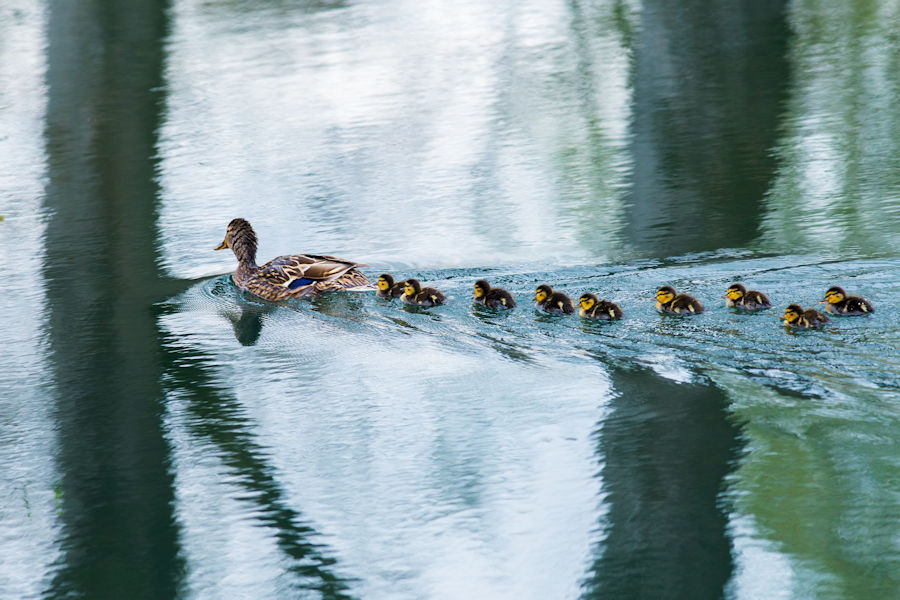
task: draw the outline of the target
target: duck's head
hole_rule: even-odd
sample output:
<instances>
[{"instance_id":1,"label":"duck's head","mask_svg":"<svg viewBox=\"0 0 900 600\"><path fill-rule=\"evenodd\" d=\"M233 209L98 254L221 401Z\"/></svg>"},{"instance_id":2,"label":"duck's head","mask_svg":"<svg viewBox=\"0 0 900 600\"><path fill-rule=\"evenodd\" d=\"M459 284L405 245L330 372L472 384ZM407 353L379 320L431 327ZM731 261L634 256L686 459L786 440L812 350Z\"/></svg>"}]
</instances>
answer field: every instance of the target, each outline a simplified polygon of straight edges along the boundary
<instances>
[{"instance_id":1,"label":"duck's head","mask_svg":"<svg viewBox=\"0 0 900 600\"><path fill-rule=\"evenodd\" d=\"M734 283L727 289L726 294L723 298L728 298L732 300L738 300L746 294L747 290L742 284L738 283Z\"/></svg>"},{"instance_id":2,"label":"duck's head","mask_svg":"<svg viewBox=\"0 0 900 600\"><path fill-rule=\"evenodd\" d=\"M479 280L475 282L474 287L473 295L475 299L479 299L484 297L490 290L491 288L488 282L484 280Z\"/></svg>"},{"instance_id":3,"label":"duck's head","mask_svg":"<svg viewBox=\"0 0 900 600\"><path fill-rule=\"evenodd\" d=\"M224 239L220 245L214 249L219 250L228 248L232 249L239 262L248 262L253 263L255 259L257 247L257 238L255 233L249 222L241 218L235 218L228 224Z\"/></svg>"},{"instance_id":4,"label":"duck's head","mask_svg":"<svg viewBox=\"0 0 900 600\"><path fill-rule=\"evenodd\" d=\"M846 293L842 287L837 286L833 286L825 292L825 299L819 303L823 303L836 304L845 299Z\"/></svg>"},{"instance_id":5,"label":"duck's head","mask_svg":"<svg viewBox=\"0 0 900 600\"><path fill-rule=\"evenodd\" d=\"M536 291L534 300L538 302L543 302L554 292L551 286L543 284L536 288Z\"/></svg>"},{"instance_id":6,"label":"duck's head","mask_svg":"<svg viewBox=\"0 0 900 600\"><path fill-rule=\"evenodd\" d=\"M579 299L579 305L582 309L587 311L594 307L599 301L598 297L592 293L584 293Z\"/></svg>"},{"instance_id":7,"label":"duck's head","mask_svg":"<svg viewBox=\"0 0 900 600\"><path fill-rule=\"evenodd\" d=\"M790 304L785 310L784 315L780 318L785 321L786 324L790 324L796 322L800 317L803 314L804 310L800 305L796 304Z\"/></svg>"},{"instance_id":8,"label":"duck's head","mask_svg":"<svg viewBox=\"0 0 900 600\"><path fill-rule=\"evenodd\" d=\"M408 296L413 296L417 294L421 291L421 285L419 281L415 279L407 279L404 284L404 293Z\"/></svg>"},{"instance_id":9,"label":"duck's head","mask_svg":"<svg viewBox=\"0 0 900 600\"><path fill-rule=\"evenodd\" d=\"M394 285L394 280L392 276L388 274L381 274L378 278L376 284L379 290L383 291L387 291L391 289Z\"/></svg>"},{"instance_id":10,"label":"duck's head","mask_svg":"<svg viewBox=\"0 0 900 600\"><path fill-rule=\"evenodd\" d=\"M656 301L662 304L666 304L670 302L674 299L677 294L676 290L670 286L662 286L657 290L655 298Z\"/></svg>"}]
</instances>

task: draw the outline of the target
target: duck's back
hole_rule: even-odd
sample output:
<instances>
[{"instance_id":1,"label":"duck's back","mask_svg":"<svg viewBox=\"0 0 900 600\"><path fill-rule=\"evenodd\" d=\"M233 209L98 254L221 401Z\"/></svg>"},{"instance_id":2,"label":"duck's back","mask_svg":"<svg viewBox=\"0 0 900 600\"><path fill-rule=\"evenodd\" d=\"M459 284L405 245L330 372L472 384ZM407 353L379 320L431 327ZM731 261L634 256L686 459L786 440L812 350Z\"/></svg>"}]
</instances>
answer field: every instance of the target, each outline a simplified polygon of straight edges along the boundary
<instances>
[{"instance_id":1,"label":"duck's back","mask_svg":"<svg viewBox=\"0 0 900 600\"><path fill-rule=\"evenodd\" d=\"M828 317L824 314L814 309L807 309L802 314L798 320L798 324L802 327L809 328L817 328L824 324L828 323L829 321Z\"/></svg>"},{"instance_id":2,"label":"duck's back","mask_svg":"<svg viewBox=\"0 0 900 600\"><path fill-rule=\"evenodd\" d=\"M493 288L484 296L483 303L486 305L495 308L513 308L516 304L514 299L510 293L503 289L499 288Z\"/></svg>"},{"instance_id":3,"label":"duck's back","mask_svg":"<svg viewBox=\"0 0 900 600\"><path fill-rule=\"evenodd\" d=\"M754 290L750 290L741 300L740 306L746 309L753 310L760 309L771 308L771 303L766 294Z\"/></svg>"},{"instance_id":4,"label":"duck's back","mask_svg":"<svg viewBox=\"0 0 900 600\"><path fill-rule=\"evenodd\" d=\"M843 305L840 309L841 314L856 316L874 313L874 309L870 303L862 297L856 296L849 296L843 301Z\"/></svg>"},{"instance_id":5,"label":"duck's back","mask_svg":"<svg viewBox=\"0 0 900 600\"><path fill-rule=\"evenodd\" d=\"M698 300L687 294L678 294L673 300L671 304L674 311L680 314L688 313L699 314L703 312L704 308Z\"/></svg>"},{"instance_id":6,"label":"duck's back","mask_svg":"<svg viewBox=\"0 0 900 600\"><path fill-rule=\"evenodd\" d=\"M546 312L553 314L570 314L574 312L574 306L571 299L566 295L560 292L554 292L542 303L540 303L539 307Z\"/></svg>"},{"instance_id":7,"label":"duck's back","mask_svg":"<svg viewBox=\"0 0 900 600\"><path fill-rule=\"evenodd\" d=\"M606 300L601 300L595 304L595 306L586 314L591 318L601 320L617 320L623 318L623 310L616 304Z\"/></svg>"}]
</instances>

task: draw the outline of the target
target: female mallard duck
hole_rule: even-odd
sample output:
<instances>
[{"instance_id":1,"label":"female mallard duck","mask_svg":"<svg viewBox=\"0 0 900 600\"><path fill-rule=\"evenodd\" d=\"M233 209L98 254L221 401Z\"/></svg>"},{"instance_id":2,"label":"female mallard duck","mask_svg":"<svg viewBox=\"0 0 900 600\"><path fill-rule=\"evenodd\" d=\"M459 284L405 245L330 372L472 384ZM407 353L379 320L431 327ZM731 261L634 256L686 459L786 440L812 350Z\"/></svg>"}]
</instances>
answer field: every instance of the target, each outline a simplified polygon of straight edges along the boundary
<instances>
[{"instance_id":1,"label":"female mallard duck","mask_svg":"<svg viewBox=\"0 0 900 600\"><path fill-rule=\"evenodd\" d=\"M799 304L791 304L785 310L785 314L780 318L785 321L785 325L792 327L807 328L817 328L824 324L829 322L827 316L814 309L810 309L804 310Z\"/></svg>"},{"instance_id":2,"label":"female mallard duck","mask_svg":"<svg viewBox=\"0 0 900 600\"><path fill-rule=\"evenodd\" d=\"M755 310L771 308L771 303L767 295L761 292L754 290L747 290L741 283L733 283L727 290L725 296L722 297L726 299L726 306L736 308L747 310Z\"/></svg>"},{"instance_id":3,"label":"female mallard duck","mask_svg":"<svg viewBox=\"0 0 900 600\"><path fill-rule=\"evenodd\" d=\"M617 320L623 318L623 311L617 304L604 300L600 300L594 293L585 293L579 299L579 316L590 319L605 320Z\"/></svg>"},{"instance_id":4,"label":"female mallard duck","mask_svg":"<svg viewBox=\"0 0 900 600\"><path fill-rule=\"evenodd\" d=\"M280 256L261 266L256 266L257 237L249 222L241 218L235 218L228 224L224 241L214 250L232 249L239 263L232 277L237 286L265 299L275 301L305 296L331 290L370 291L374 289L366 276L356 269L366 265L331 256L301 254Z\"/></svg>"},{"instance_id":5,"label":"female mallard duck","mask_svg":"<svg viewBox=\"0 0 900 600\"><path fill-rule=\"evenodd\" d=\"M377 288L376 296L389 299L403 296L405 281L395 282L392 276L388 274L381 274L376 283Z\"/></svg>"},{"instance_id":6,"label":"female mallard duck","mask_svg":"<svg viewBox=\"0 0 900 600\"><path fill-rule=\"evenodd\" d=\"M492 287L486 280L479 280L475 282L473 296L475 302L494 308L509 309L514 308L516 304L514 299L510 293L504 289Z\"/></svg>"},{"instance_id":7,"label":"female mallard duck","mask_svg":"<svg viewBox=\"0 0 900 600\"><path fill-rule=\"evenodd\" d=\"M839 315L854 316L865 315L873 313L874 309L869 301L859 296L847 296L843 288L834 285L825 292L825 300L819 302L826 305L825 310L828 312Z\"/></svg>"},{"instance_id":8,"label":"female mallard duck","mask_svg":"<svg viewBox=\"0 0 900 600\"><path fill-rule=\"evenodd\" d=\"M674 288L670 286L661 286L656 293L656 307L659 312L677 314L699 314L703 312L704 308L698 300L687 294L678 294Z\"/></svg>"},{"instance_id":9,"label":"female mallard duck","mask_svg":"<svg viewBox=\"0 0 900 600\"><path fill-rule=\"evenodd\" d=\"M551 314L570 314L574 312L574 306L571 299L563 293L554 291L552 287L546 284L542 284L536 288L535 299L535 308Z\"/></svg>"},{"instance_id":10,"label":"female mallard duck","mask_svg":"<svg viewBox=\"0 0 900 600\"><path fill-rule=\"evenodd\" d=\"M431 287L427 287L423 288L418 280L414 279L409 279L404 282L404 292L400 299L407 304L429 307L443 304L446 299L443 293L436 289Z\"/></svg>"}]
</instances>

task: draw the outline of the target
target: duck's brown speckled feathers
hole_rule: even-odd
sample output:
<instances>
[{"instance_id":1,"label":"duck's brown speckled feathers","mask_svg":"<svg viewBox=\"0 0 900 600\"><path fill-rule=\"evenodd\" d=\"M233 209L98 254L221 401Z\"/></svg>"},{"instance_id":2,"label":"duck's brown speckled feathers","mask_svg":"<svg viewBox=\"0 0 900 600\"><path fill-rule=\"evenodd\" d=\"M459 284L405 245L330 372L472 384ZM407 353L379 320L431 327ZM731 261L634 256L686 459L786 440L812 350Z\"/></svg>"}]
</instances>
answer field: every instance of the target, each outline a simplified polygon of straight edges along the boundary
<instances>
[{"instance_id":1,"label":"duck's brown speckled feathers","mask_svg":"<svg viewBox=\"0 0 900 600\"><path fill-rule=\"evenodd\" d=\"M552 287L546 284L542 284L536 288L535 299L535 307L539 310L552 314L570 314L574 312L574 306L570 297L561 292L554 291Z\"/></svg>"},{"instance_id":2,"label":"duck's brown speckled feathers","mask_svg":"<svg viewBox=\"0 0 900 600\"><path fill-rule=\"evenodd\" d=\"M828 317L822 313L814 309L803 309L799 304L793 304L786 307L784 315L780 318L785 321L785 325L790 327L807 328L818 328L829 322Z\"/></svg>"},{"instance_id":3,"label":"duck's brown speckled feathers","mask_svg":"<svg viewBox=\"0 0 900 600\"><path fill-rule=\"evenodd\" d=\"M870 302L859 296L848 296L842 287L834 286L825 291L825 299L819 303L826 304L825 310L833 314L848 316L859 316L871 314L875 312L873 307Z\"/></svg>"},{"instance_id":4,"label":"duck's brown speckled feathers","mask_svg":"<svg viewBox=\"0 0 900 600\"><path fill-rule=\"evenodd\" d=\"M658 289L656 296L656 307L659 312L683 315L699 314L704 312L704 308L698 300L687 294L678 294L674 288L670 286L663 286Z\"/></svg>"},{"instance_id":5,"label":"duck's brown speckled feathers","mask_svg":"<svg viewBox=\"0 0 900 600\"><path fill-rule=\"evenodd\" d=\"M510 293L504 289L493 287L485 280L477 280L474 285L474 294L473 298L475 302L494 308L505 309L515 308L516 302Z\"/></svg>"},{"instance_id":6,"label":"duck's brown speckled feathers","mask_svg":"<svg viewBox=\"0 0 900 600\"><path fill-rule=\"evenodd\" d=\"M261 266L256 266L257 237L248 221L237 217L229 223L224 240L217 250L231 248L238 260L238 266L233 275L234 282L239 287L265 299L275 301L311 295L332 290L371 291L375 289L367 277L356 268L368 266L363 264L328 255L303 254L280 256Z\"/></svg>"},{"instance_id":7,"label":"duck's brown speckled feathers","mask_svg":"<svg viewBox=\"0 0 900 600\"><path fill-rule=\"evenodd\" d=\"M746 310L758 310L771 308L771 303L767 295L761 292L754 290L747 290L741 283L733 283L728 289L725 295L726 302L726 306Z\"/></svg>"},{"instance_id":8,"label":"duck's brown speckled feathers","mask_svg":"<svg viewBox=\"0 0 900 600\"><path fill-rule=\"evenodd\" d=\"M415 279L409 279L405 281L403 294L400 298L404 303L418 306L429 307L444 304L446 298L442 292L432 287L422 287L419 281Z\"/></svg>"},{"instance_id":9,"label":"duck's brown speckled feathers","mask_svg":"<svg viewBox=\"0 0 900 600\"><path fill-rule=\"evenodd\" d=\"M377 290L375 295L381 298L398 298L403 295L404 281L395 282L392 276L388 274L381 274L376 283Z\"/></svg>"},{"instance_id":10,"label":"duck's brown speckled feathers","mask_svg":"<svg viewBox=\"0 0 900 600\"><path fill-rule=\"evenodd\" d=\"M579 299L579 317L597 320L617 320L623 318L623 312L619 305L609 301L599 299L594 293L585 293Z\"/></svg>"}]
</instances>

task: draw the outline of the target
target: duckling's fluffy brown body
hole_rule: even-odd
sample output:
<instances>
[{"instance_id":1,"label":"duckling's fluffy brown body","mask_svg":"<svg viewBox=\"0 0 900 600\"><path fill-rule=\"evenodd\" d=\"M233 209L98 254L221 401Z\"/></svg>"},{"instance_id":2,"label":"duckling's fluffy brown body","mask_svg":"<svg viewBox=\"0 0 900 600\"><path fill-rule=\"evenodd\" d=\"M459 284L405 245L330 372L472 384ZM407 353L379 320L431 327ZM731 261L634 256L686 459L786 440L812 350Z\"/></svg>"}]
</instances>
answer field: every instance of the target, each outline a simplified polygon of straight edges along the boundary
<instances>
[{"instance_id":1,"label":"duckling's fluffy brown body","mask_svg":"<svg viewBox=\"0 0 900 600\"><path fill-rule=\"evenodd\" d=\"M579 315L583 318L598 320L617 320L622 318L624 314L621 308L615 303L605 300L601 300L595 294L587 293L582 295L579 301L580 308Z\"/></svg>"},{"instance_id":2,"label":"duckling's fluffy brown body","mask_svg":"<svg viewBox=\"0 0 900 600\"><path fill-rule=\"evenodd\" d=\"M428 307L440 305L445 303L446 299L445 295L440 291L431 287L422 287L419 281L415 279L407 279L404 284L404 292L399 298L406 304Z\"/></svg>"},{"instance_id":3,"label":"duckling's fluffy brown body","mask_svg":"<svg viewBox=\"0 0 900 600\"><path fill-rule=\"evenodd\" d=\"M516 303L512 295L504 289L493 287L485 280L478 280L474 285L474 302L482 304L493 308L504 309L510 309L515 307Z\"/></svg>"},{"instance_id":4,"label":"duckling's fluffy brown body","mask_svg":"<svg viewBox=\"0 0 900 600\"><path fill-rule=\"evenodd\" d=\"M551 286L544 284L539 286L536 291L535 302L535 307L540 310L552 314L570 314L574 312L574 306L570 297L561 292L554 291Z\"/></svg>"},{"instance_id":5,"label":"duckling's fluffy brown body","mask_svg":"<svg viewBox=\"0 0 900 600\"><path fill-rule=\"evenodd\" d=\"M726 306L751 311L771 308L771 303L767 295L761 292L754 290L747 290L741 283L734 283L728 289L724 297L726 300Z\"/></svg>"},{"instance_id":6,"label":"duckling's fluffy brown body","mask_svg":"<svg viewBox=\"0 0 900 600\"><path fill-rule=\"evenodd\" d=\"M837 286L833 286L826 291L825 298L821 303L826 304L825 309L829 313L846 316L860 316L874 313L874 309L870 302L859 296L848 296L842 287Z\"/></svg>"},{"instance_id":7,"label":"duckling's fluffy brown body","mask_svg":"<svg viewBox=\"0 0 900 600\"><path fill-rule=\"evenodd\" d=\"M658 289L656 297L657 300L656 307L659 312L681 315L689 315L704 313L704 307L697 299L687 294L678 294L674 288L670 286L663 286Z\"/></svg>"},{"instance_id":8,"label":"duckling's fluffy brown body","mask_svg":"<svg viewBox=\"0 0 900 600\"><path fill-rule=\"evenodd\" d=\"M786 326L798 328L816 329L829 322L828 317L822 313L814 309L803 309L799 304L791 304L785 310L783 318Z\"/></svg>"}]
</instances>

